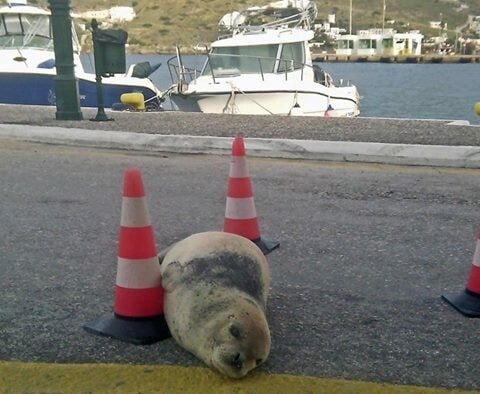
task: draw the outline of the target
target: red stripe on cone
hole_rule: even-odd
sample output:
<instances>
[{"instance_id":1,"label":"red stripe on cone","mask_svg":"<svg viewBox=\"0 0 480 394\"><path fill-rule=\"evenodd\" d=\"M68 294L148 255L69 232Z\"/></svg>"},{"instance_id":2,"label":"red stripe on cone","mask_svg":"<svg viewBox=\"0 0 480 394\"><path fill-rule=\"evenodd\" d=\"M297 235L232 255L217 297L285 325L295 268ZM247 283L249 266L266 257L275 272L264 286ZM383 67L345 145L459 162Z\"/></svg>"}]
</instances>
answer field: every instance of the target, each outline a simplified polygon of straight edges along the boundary
<instances>
[{"instance_id":1,"label":"red stripe on cone","mask_svg":"<svg viewBox=\"0 0 480 394\"><path fill-rule=\"evenodd\" d=\"M473 260L469 277L467 284L467 289L472 292L480 294L480 231L477 235L476 249L474 253Z\"/></svg>"},{"instance_id":2,"label":"red stripe on cone","mask_svg":"<svg viewBox=\"0 0 480 394\"><path fill-rule=\"evenodd\" d=\"M141 197L145 196L144 188L142 179L140 169L136 168L126 169L124 174L124 178L123 197Z\"/></svg>"},{"instance_id":3,"label":"red stripe on cone","mask_svg":"<svg viewBox=\"0 0 480 394\"><path fill-rule=\"evenodd\" d=\"M234 178L230 177L228 181L228 189L227 196L237 198L252 197L253 195L250 178Z\"/></svg>"},{"instance_id":4,"label":"red stripe on cone","mask_svg":"<svg viewBox=\"0 0 480 394\"><path fill-rule=\"evenodd\" d=\"M244 142L242 137L237 136L234 140L232 146L232 156L245 156L245 149Z\"/></svg>"},{"instance_id":5,"label":"red stripe on cone","mask_svg":"<svg viewBox=\"0 0 480 394\"><path fill-rule=\"evenodd\" d=\"M116 286L115 293L115 301L114 312L118 315L126 317L136 318L149 317L161 314L163 313L163 287L158 287L142 289L132 289Z\"/></svg>"},{"instance_id":6,"label":"red stripe on cone","mask_svg":"<svg viewBox=\"0 0 480 394\"><path fill-rule=\"evenodd\" d=\"M251 240L256 240L260 238L260 234L259 229L257 218L247 219L233 219L225 218L224 223L224 232L231 233L242 236Z\"/></svg>"},{"instance_id":7,"label":"red stripe on cone","mask_svg":"<svg viewBox=\"0 0 480 394\"><path fill-rule=\"evenodd\" d=\"M468 282L466 288L470 291L480 294L480 267L473 265L472 265Z\"/></svg>"},{"instance_id":8,"label":"red stripe on cone","mask_svg":"<svg viewBox=\"0 0 480 394\"><path fill-rule=\"evenodd\" d=\"M154 239L152 225L145 227L120 227L118 251L118 257L129 259L145 259L156 255L156 248Z\"/></svg>"}]
</instances>

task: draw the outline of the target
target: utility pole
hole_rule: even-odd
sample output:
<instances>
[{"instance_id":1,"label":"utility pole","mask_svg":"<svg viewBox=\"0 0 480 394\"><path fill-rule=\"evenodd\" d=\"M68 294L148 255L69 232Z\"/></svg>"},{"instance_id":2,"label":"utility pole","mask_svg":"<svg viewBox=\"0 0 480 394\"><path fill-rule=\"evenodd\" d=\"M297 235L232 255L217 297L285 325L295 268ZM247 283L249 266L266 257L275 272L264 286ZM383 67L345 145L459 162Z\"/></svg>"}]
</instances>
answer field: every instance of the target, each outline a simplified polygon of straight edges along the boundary
<instances>
[{"instance_id":1,"label":"utility pole","mask_svg":"<svg viewBox=\"0 0 480 394\"><path fill-rule=\"evenodd\" d=\"M352 0L350 0L350 4L349 17L349 33L351 36L352 32Z\"/></svg>"},{"instance_id":2,"label":"utility pole","mask_svg":"<svg viewBox=\"0 0 480 394\"><path fill-rule=\"evenodd\" d=\"M70 14L70 0L49 0L49 7L51 11L51 19L54 47L56 72L55 83L56 107L57 107L56 120L82 120L83 118L80 108L78 82L74 72L72 35L72 22Z\"/></svg>"},{"instance_id":3,"label":"utility pole","mask_svg":"<svg viewBox=\"0 0 480 394\"><path fill-rule=\"evenodd\" d=\"M383 11L382 28L382 35L384 32L385 21L386 7L386 0L383 0Z\"/></svg>"}]
</instances>

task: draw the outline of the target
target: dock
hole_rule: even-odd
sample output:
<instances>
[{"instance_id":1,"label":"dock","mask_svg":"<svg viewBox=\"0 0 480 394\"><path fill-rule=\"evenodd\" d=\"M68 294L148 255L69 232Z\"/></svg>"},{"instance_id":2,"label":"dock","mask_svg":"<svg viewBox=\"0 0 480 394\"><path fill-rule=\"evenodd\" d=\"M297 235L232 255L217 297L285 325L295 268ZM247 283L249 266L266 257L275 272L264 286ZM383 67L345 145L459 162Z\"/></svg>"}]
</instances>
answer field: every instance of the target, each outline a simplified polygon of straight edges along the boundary
<instances>
[{"instance_id":1,"label":"dock","mask_svg":"<svg viewBox=\"0 0 480 394\"><path fill-rule=\"evenodd\" d=\"M395 56L391 55L341 55L333 54L313 53L312 58L314 62L353 62L398 63L443 63L447 64L458 63L480 63L480 54L476 55L441 55L435 54L413 55L399 55Z\"/></svg>"}]
</instances>

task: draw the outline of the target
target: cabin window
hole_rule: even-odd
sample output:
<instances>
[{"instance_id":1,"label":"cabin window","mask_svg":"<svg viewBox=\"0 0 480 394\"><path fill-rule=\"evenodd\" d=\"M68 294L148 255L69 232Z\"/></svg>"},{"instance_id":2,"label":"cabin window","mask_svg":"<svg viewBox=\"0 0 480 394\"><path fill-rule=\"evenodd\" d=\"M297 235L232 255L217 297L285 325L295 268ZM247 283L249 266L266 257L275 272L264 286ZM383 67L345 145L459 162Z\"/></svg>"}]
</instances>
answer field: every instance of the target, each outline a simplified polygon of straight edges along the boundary
<instances>
[{"instance_id":1,"label":"cabin window","mask_svg":"<svg viewBox=\"0 0 480 394\"><path fill-rule=\"evenodd\" d=\"M50 20L48 16L44 15L24 15L12 14L10 15L4 15L0 20L0 46L5 47L31 47L44 48L51 45L51 39Z\"/></svg>"},{"instance_id":2,"label":"cabin window","mask_svg":"<svg viewBox=\"0 0 480 394\"><path fill-rule=\"evenodd\" d=\"M382 40L382 47L385 48L393 48L393 38L387 38Z\"/></svg>"},{"instance_id":3,"label":"cabin window","mask_svg":"<svg viewBox=\"0 0 480 394\"><path fill-rule=\"evenodd\" d=\"M4 14L4 31L5 29L7 35L13 35L17 34L21 35L22 33L22 26L20 22L20 18L19 15L14 14L8 15L10 14L6 14L5 16Z\"/></svg>"},{"instance_id":4,"label":"cabin window","mask_svg":"<svg viewBox=\"0 0 480 394\"><path fill-rule=\"evenodd\" d=\"M359 49L376 49L376 40L368 39L360 39L359 42Z\"/></svg>"},{"instance_id":5,"label":"cabin window","mask_svg":"<svg viewBox=\"0 0 480 394\"><path fill-rule=\"evenodd\" d=\"M36 35L46 37L51 37L50 30L50 22L48 17L41 15L22 15L22 22L25 32Z\"/></svg>"},{"instance_id":6,"label":"cabin window","mask_svg":"<svg viewBox=\"0 0 480 394\"><path fill-rule=\"evenodd\" d=\"M304 62L304 49L303 42L298 42L294 43L289 43L283 44L282 52L279 61L278 72L285 72L286 70L291 71L297 69L301 69Z\"/></svg>"},{"instance_id":7,"label":"cabin window","mask_svg":"<svg viewBox=\"0 0 480 394\"><path fill-rule=\"evenodd\" d=\"M0 36L2 36L6 35L6 31L4 21L3 23L3 18L0 17Z\"/></svg>"},{"instance_id":8,"label":"cabin window","mask_svg":"<svg viewBox=\"0 0 480 394\"><path fill-rule=\"evenodd\" d=\"M258 45L256 46L217 47L212 49L209 61L204 68L203 75L211 75L211 70L210 65L212 66L215 76L230 75L257 73L273 73L278 49L278 45Z\"/></svg>"},{"instance_id":9,"label":"cabin window","mask_svg":"<svg viewBox=\"0 0 480 394\"><path fill-rule=\"evenodd\" d=\"M354 48L354 44L353 40L337 40L337 49L352 49Z\"/></svg>"}]
</instances>

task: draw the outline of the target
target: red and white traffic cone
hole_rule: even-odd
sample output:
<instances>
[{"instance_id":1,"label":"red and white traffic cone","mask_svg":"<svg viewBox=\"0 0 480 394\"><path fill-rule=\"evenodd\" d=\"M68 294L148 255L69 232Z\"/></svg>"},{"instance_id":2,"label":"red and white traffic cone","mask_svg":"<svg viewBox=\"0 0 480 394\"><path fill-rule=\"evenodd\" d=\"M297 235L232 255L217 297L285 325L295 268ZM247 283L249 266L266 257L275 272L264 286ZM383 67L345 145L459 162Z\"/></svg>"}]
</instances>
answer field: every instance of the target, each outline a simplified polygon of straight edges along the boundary
<instances>
[{"instance_id":1,"label":"red and white traffic cone","mask_svg":"<svg viewBox=\"0 0 480 394\"><path fill-rule=\"evenodd\" d=\"M279 246L279 242L273 241L268 241L261 238L255 206L252 188L246 162L244 141L242 137L236 137L233 142L227 190L226 207L224 223L224 232L236 234L249 239L255 243L262 251L266 255Z\"/></svg>"},{"instance_id":2,"label":"red and white traffic cone","mask_svg":"<svg viewBox=\"0 0 480 394\"><path fill-rule=\"evenodd\" d=\"M114 302L114 314L102 317L84 326L87 331L95 334L112 337L127 342L137 344L148 344L164 339L170 336L169 330L163 315L163 289L161 285L161 277L154 237L147 206L141 174L139 169L134 168L125 170L118 250L117 275Z\"/></svg>"},{"instance_id":3,"label":"red and white traffic cone","mask_svg":"<svg viewBox=\"0 0 480 394\"><path fill-rule=\"evenodd\" d=\"M477 236L476 247L468 281L465 289L463 292L454 294L443 294L442 297L445 301L449 303L462 314L468 317L480 317L480 230Z\"/></svg>"}]
</instances>

